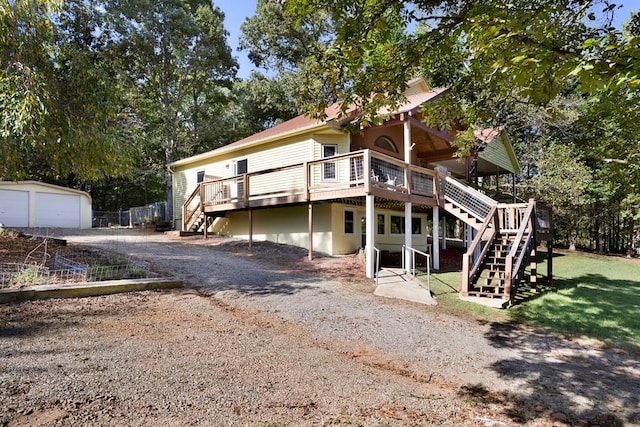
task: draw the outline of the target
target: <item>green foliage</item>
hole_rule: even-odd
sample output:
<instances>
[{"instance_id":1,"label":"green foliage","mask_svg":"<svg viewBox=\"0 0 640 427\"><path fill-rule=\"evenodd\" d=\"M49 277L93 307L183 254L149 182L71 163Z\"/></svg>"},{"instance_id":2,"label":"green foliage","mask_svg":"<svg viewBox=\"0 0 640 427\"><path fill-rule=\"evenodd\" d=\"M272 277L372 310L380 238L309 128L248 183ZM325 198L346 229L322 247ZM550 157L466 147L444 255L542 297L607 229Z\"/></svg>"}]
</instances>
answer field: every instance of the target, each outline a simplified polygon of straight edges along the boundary
<instances>
[{"instance_id":1,"label":"green foliage","mask_svg":"<svg viewBox=\"0 0 640 427\"><path fill-rule=\"evenodd\" d=\"M554 291L546 293L522 305L511 312L514 319L533 326L542 326L554 332L580 337L593 338L612 344L634 347L640 350L640 321L637 316L637 307L640 302L638 272L638 263L630 260L615 260L573 255L560 255L554 258ZM545 264L541 264L538 269L545 270Z\"/></svg>"},{"instance_id":2,"label":"green foliage","mask_svg":"<svg viewBox=\"0 0 640 427\"><path fill-rule=\"evenodd\" d=\"M48 281L48 276L42 274L42 267L35 265L29 265L25 264L22 269L22 270L11 275L9 282L9 287L17 287L21 288L46 284Z\"/></svg>"},{"instance_id":3,"label":"green foliage","mask_svg":"<svg viewBox=\"0 0 640 427\"><path fill-rule=\"evenodd\" d=\"M242 119L242 124L247 131L249 135L260 131L296 116L300 114L298 94L297 89L297 75L293 72L282 72L274 77L267 77L254 72L248 80L237 83L234 89L235 99L240 110L236 116Z\"/></svg>"},{"instance_id":4,"label":"green foliage","mask_svg":"<svg viewBox=\"0 0 640 427\"><path fill-rule=\"evenodd\" d=\"M0 49L3 53L0 77L0 142L4 160L0 168L0 177L7 179L35 178L53 182L94 179L126 173L131 170L133 154L119 132L121 123L117 108L117 90L105 56L91 50L89 43L92 37L86 37L87 29L81 21L70 22L72 3L63 7L56 1L16 1L0 5Z\"/></svg>"},{"instance_id":5,"label":"green foliage","mask_svg":"<svg viewBox=\"0 0 640 427\"><path fill-rule=\"evenodd\" d=\"M300 19L319 10L328 12L336 33L308 55L309 74L323 83L324 91L343 101L343 109L355 102L365 110L362 120L373 121L382 103L393 106L400 102L405 82L417 74L433 75L438 84L451 86L480 110L483 102L498 103L507 98L514 98L540 104L548 103L563 90L568 79L575 78L582 89L591 92L603 88L612 90L629 85L637 86L638 64L637 40L633 38L623 39L609 26L598 26L588 20L589 9L604 6L604 14L611 14L614 9L605 1L516 0L507 3L494 1L413 1L409 2L372 0L345 1L311 0L290 0L285 3L285 12ZM327 103L319 100L312 109L320 115ZM475 91L482 85L483 91Z\"/></svg>"},{"instance_id":6,"label":"green foliage","mask_svg":"<svg viewBox=\"0 0 640 427\"><path fill-rule=\"evenodd\" d=\"M330 33L330 24L325 14L316 12L305 16L298 20L284 13L282 2L270 0L258 0L255 15L246 19L241 28L240 48L248 51L248 56L252 63L258 67L279 72L288 71L295 71L307 58L312 49L320 44L322 39Z\"/></svg>"}]
</instances>

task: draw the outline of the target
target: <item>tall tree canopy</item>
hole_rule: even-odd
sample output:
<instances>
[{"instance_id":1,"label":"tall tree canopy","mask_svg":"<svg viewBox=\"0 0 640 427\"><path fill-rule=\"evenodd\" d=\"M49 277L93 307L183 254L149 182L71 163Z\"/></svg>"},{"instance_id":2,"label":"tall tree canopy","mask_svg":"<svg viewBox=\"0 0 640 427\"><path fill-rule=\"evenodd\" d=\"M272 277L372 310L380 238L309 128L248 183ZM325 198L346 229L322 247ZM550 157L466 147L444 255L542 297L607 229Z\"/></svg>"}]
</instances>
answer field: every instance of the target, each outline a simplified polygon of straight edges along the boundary
<instances>
[{"instance_id":1,"label":"tall tree canopy","mask_svg":"<svg viewBox=\"0 0 640 427\"><path fill-rule=\"evenodd\" d=\"M536 103L546 103L560 93L568 79L574 79L583 90L591 91L601 88L615 89L629 86L640 87L640 47L636 36L622 39L610 22L615 5L607 0L518 0L511 1L439 0L389 1L385 0L288 0L285 4L285 12L301 20L319 10L328 12L336 32L308 56L309 75L322 82L324 89L342 101L344 107L358 101L369 119L374 118L381 103L396 103L402 100L402 90L406 81L427 69L427 78L437 78L437 83L450 86L477 105L493 100L493 104L509 97ZM327 104L320 99L310 107L316 113L321 113ZM483 91L478 91L474 80L482 82ZM605 17L598 21L596 14Z\"/></svg>"},{"instance_id":2,"label":"tall tree canopy","mask_svg":"<svg viewBox=\"0 0 640 427\"><path fill-rule=\"evenodd\" d=\"M202 144L202 139L207 135L205 118L209 110L219 104L219 97L224 96L219 89L223 87L230 87L236 71L237 65L226 42L227 33L223 26L224 14L208 0L115 0L105 4L103 31L109 38L117 57L122 58L122 77L127 80L130 91L131 108L144 124L146 134L151 143L149 154L153 164L162 167L182 156L193 154ZM167 200L172 200L171 176L169 171L165 169Z\"/></svg>"},{"instance_id":3,"label":"tall tree canopy","mask_svg":"<svg viewBox=\"0 0 640 427\"><path fill-rule=\"evenodd\" d=\"M0 4L0 148L3 160L0 166L0 179L19 179L28 177L55 182L94 179L126 173L131 170L133 158L130 147L121 132L121 118L118 113L118 94L108 56L93 50L94 36L83 29L79 21L69 20L70 14L61 15L62 3L54 0L17 0Z\"/></svg>"},{"instance_id":4,"label":"tall tree canopy","mask_svg":"<svg viewBox=\"0 0 640 427\"><path fill-rule=\"evenodd\" d=\"M303 79L310 54L324 46L323 41L333 33L328 14L318 11L298 19L285 13L282 2L270 0L257 0L255 15L246 19L241 28L240 48L246 50L251 61L258 69L267 72L254 71L248 80L241 83L235 88L240 103L246 128L258 131L293 117L304 111L306 105L316 101L321 88L316 79ZM311 83L313 89L308 85L304 87L304 82Z\"/></svg>"}]
</instances>

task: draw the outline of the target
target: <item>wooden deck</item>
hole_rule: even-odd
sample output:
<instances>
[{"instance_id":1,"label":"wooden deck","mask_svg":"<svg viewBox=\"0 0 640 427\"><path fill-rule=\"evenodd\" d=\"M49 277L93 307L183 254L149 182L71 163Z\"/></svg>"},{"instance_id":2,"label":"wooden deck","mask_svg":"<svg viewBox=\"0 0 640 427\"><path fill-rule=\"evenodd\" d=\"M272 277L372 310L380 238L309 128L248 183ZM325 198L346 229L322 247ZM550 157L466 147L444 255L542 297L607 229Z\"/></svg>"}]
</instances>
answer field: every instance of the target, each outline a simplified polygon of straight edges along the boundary
<instances>
[{"instance_id":1,"label":"wooden deck","mask_svg":"<svg viewBox=\"0 0 640 427\"><path fill-rule=\"evenodd\" d=\"M439 204L437 195L438 181L436 172L425 168L407 164L395 158L369 150L363 150L321 160L250 173L232 177L205 181L199 184L183 206L183 230L189 230L203 213L209 215L238 210L288 205L324 201L363 198L368 195L372 195L379 199L401 202L409 202L419 205L434 206Z\"/></svg>"}]
</instances>

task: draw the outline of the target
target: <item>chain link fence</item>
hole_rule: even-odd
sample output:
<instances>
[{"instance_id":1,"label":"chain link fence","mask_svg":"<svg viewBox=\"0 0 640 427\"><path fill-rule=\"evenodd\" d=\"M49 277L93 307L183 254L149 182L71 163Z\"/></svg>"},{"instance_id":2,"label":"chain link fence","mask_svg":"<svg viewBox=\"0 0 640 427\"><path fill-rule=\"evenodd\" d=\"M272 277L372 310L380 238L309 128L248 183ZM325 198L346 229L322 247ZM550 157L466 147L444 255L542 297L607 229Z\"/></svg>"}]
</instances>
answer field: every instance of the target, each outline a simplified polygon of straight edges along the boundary
<instances>
[{"instance_id":1,"label":"chain link fence","mask_svg":"<svg viewBox=\"0 0 640 427\"><path fill-rule=\"evenodd\" d=\"M93 211L93 218L92 227L112 227L116 226L127 227L132 227L147 224L163 222L167 222L167 202L157 202L144 206L132 207L127 210L115 211Z\"/></svg>"}]
</instances>

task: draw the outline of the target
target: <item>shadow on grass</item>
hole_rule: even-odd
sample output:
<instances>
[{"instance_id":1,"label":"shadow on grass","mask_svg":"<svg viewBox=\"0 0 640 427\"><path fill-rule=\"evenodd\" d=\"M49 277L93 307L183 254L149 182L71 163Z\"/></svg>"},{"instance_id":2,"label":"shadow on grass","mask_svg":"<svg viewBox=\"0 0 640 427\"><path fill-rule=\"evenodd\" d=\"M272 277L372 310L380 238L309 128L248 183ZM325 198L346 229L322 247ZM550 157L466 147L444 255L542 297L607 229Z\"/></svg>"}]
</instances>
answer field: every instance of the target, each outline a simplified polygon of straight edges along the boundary
<instances>
[{"instance_id":1,"label":"shadow on grass","mask_svg":"<svg viewBox=\"0 0 640 427\"><path fill-rule=\"evenodd\" d=\"M517 349L520 356L495 361L490 368L507 381L520 384L519 391L512 396L515 403L505 399L503 414L518 423L544 416L537 408L544 407L547 416L555 412L562 413L569 425L621 426L640 425L640 352L640 281L634 264L559 254L554 268L562 277L557 276L552 287L540 284L538 293L523 294L522 303L509 311L512 322L490 322L486 337L495 347ZM463 398L479 402L497 398L481 388L470 387L461 391ZM563 336L583 338L579 340L564 339ZM532 326L536 331L525 328L522 324ZM539 272L547 270L538 263Z\"/></svg>"},{"instance_id":2,"label":"shadow on grass","mask_svg":"<svg viewBox=\"0 0 640 427\"><path fill-rule=\"evenodd\" d=\"M566 340L540 332L525 330L513 324L494 323L485 336L498 348L518 348L521 357L499 360L493 363L492 369L506 380L524 383L515 397L519 403L520 410L517 417L507 413L515 421L521 421L522 413L542 403L553 412L561 412L567 416L570 425L588 425L611 426L636 425L640 422L640 362L635 351L608 351Z\"/></svg>"},{"instance_id":3,"label":"shadow on grass","mask_svg":"<svg viewBox=\"0 0 640 427\"><path fill-rule=\"evenodd\" d=\"M555 332L602 340L612 345L624 344L640 352L640 317L637 312L640 305L640 282L610 279L600 274L585 274L571 279L556 279L553 287L540 294L537 300L522 306L514 311L514 319L523 323L543 326Z\"/></svg>"}]
</instances>

